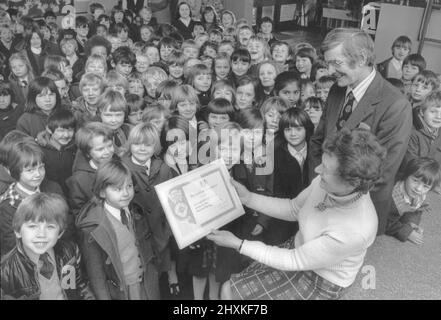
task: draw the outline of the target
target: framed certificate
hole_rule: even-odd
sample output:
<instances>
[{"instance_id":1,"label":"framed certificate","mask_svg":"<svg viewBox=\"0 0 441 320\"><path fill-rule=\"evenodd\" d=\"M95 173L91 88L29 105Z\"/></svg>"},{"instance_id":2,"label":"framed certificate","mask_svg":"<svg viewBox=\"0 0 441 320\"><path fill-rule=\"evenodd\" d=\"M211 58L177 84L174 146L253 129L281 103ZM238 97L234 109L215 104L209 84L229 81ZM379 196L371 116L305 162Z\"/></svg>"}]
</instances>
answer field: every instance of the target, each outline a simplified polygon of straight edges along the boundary
<instances>
[{"instance_id":1,"label":"framed certificate","mask_svg":"<svg viewBox=\"0 0 441 320\"><path fill-rule=\"evenodd\" d=\"M209 164L155 186L156 191L170 226L180 249L184 248L209 234L213 229L217 229L221 227L244 214L245 212L235 189L230 181L230 176L223 160L219 159Z\"/></svg>"}]
</instances>

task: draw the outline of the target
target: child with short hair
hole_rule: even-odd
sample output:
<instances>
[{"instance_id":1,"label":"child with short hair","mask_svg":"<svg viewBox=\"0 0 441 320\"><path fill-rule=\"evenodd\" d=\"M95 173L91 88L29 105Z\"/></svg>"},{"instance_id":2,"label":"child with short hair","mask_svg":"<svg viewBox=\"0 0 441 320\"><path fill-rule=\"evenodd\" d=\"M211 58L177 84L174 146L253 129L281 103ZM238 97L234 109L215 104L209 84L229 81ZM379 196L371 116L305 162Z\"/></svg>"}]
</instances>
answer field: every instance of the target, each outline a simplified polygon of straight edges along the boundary
<instances>
[{"instance_id":1,"label":"child with short hair","mask_svg":"<svg viewBox=\"0 0 441 320\"><path fill-rule=\"evenodd\" d=\"M152 237L147 236L154 231L147 221L147 211L139 205L132 201L134 197L134 185L130 169L121 161L115 159L105 163L98 168L93 188L94 200L85 205L76 219L76 224L79 235L80 248L84 258L84 264L88 273L91 288L98 300L154 300L159 299L159 285L157 268L154 264L155 260Z\"/></svg>"},{"instance_id":2,"label":"child with short hair","mask_svg":"<svg viewBox=\"0 0 441 320\"><path fill-rule=\"evenodd\" d=\"M91 54L87 59L85 65L85 73L93 73L100 76L101 78L105 78L107 73L107 62L103 56L96 54Z\"/></svg>"},{"instance_id":3,"label":"child with short hair","mask_svg":"<svg viewBox=\"0 0 441 320\"><path fill-rule=\"evenodd\" d=\"M124 122L128 113L126 98L119 92L109 88L99 97L97 104L98 113L101 119L101 122L107 125L112 130L113 136L113 140L115 147L115 153L120 156L125 151L124 147L127 141L127 138L131 128L132 127Z\"/></svg>"},{"instance_id":4,"label":"child with short hair","mask_svg":"<svg viewBox=\"0 0 441 320\"><path fill-rule=\"evenodd\" d=\"M203 22L198 21L194 21L193 29L192 34L194 39L196 40L201 34L205 34L206 33L205 26L201 23ZM208 35L207 36L208 38Z\"/></svg>"},{"instance_id":5,"label":"child with short hair","mask_svg":"<svg viewBox=\"0 0 441 320\"><path fill-rule=\"evenodd\" d=\"M146 108L146 104L143 98L136 94L132 94L130 93L126 95L126 99L128 111L127 119L128 123L132 125L136 125L142 121L143 110Z\"/></svg>"},{"instance_id":6,"label":"child with short hair","mask_svg":"<svg viewBox=\"0 0 441 320\"><path fill-rule=\"evenodd\" d=\"M186 59L185 55L180 51L175 51L170 54L168 61L169 79L172 80L176 81L178 84L182 84L184 80L183 78L184 74L183 72Z\"/></svg>"},{"instance_id":7,"label":"child with short hair","mask_svg":"<svg viewBox=\"0 0 441 320\"><path fill-rule=\"evenodd\" d=\"M222 10L221 14L220 15L220 23L224 30L231 27L234 27L236 23L236 17L234 13L232 11L228 10Z\"/></svg>"},{"instance_id":8,"label":"child with short hair","mask_svg":"<svg viewBox=\"0 0 441 320\"><path fill-rule=\"evenodd\" d=\"M182 85L175 89L170 107L170 112L175 112L190 122L190 125L197 129L197 122L196 115L199 110L200 106L200 101L196 90L192 86L188 85Z\"/></svg>"},{"instance_id":9,"label":"child with short hair","mask_svg":"<svg viewBox=\"0 0 441 320\"><path fill-rule=\"evenodd\" d=\"M289 71L285 71L276 76L274 87L274 94L284 99L288 102L290 107L298 107L300 103L300 94L301 90L300 85L300 79L297 74L297 73Z\"/></svg>"},{"instance_id":10,"label":"child with short hair","mask_svg":"<svg viewBox=\"0 0 441 320\"><path fill-rule=\"evenodd\" d=\"M301 79L300 82L300 100L303 104L305 102L307 98L316 96L315 87L312 81L308 79Z\"/></svg>"},{"instance_id":11,"label":"child with short hair","mask_svg":"<svg viewBox=\"0 0 441 320\"><path fill-rule=\"evenodd\" d=\"M61 100L56 85L51 79L44 77L38 77L30 83L25 112L17 121L17 129L35 138L41 132L45 130L48 118L53 112L61 108Z\"/></svg>"},{"instance_id":12,"label":"child with short hair","mask_svg":"<svg viewBox=\"0 0 441 320\"><path fill-rule=\"evenodd\" d=\"M199 47L193 39L187 39L189 40L185 40L182 44L181 49L186 59L194 58L198 58L199 54Z\"/></svg>"},{"instance_id":13,"label":"child with short hair","mask_svg":"<svg viewBox=\"0 0 441 320\"><path fill-rule=\"evenodd\" d=\"M84 65L84 60L80 59L77 53L78 47L78 45L75 39L69 39L63 38L60 42L60 48L63 54L68 61L69 65L72 67L73 77L75 80L77 75L81 72Z\"/></svg>"},{"instance_id":14,"label":"child with short hair","mask_svg":"<svg viewBox=\"0 0 441 320\"><path fill-rule=\"evenodd\" d=\"M286 101L282 98L278 97L271 97L264 101L260 109L260 111L264 119L265 127L267 131L271 130L274 134L278 133L279 129L279 124L281 116L287 109L288 111L289 106Z\"/></svg>"},{"instance_id":15,"label":"child with short hair","mask_svg":"<svg viewBox=\"0 0 441 320\"><path fill-rule=\"evenodd\" d=\"M145 88L143 84L142 75L139 71L134 71L129 75L127 79L128 81L128 93L138 95L142 100L145 94Z\"/></svg>"},{"instance_id":16,"label":"child with short hair","mask_svg":"<svg viewBox=\"0 0 441 320\"><path fill-rule=\"evenodd\" d=\"M311 77L311 75L312 67L317 59L317 55L315 49L311 48L304 47L296 51L294 59L295 60L295 64L297 71L301 74L301 78L304 79L310 79ZM310 80L314 81L316 79L312 79Z\"/></svg>"},{"instance_id":17,"label":"child with short hair","mask_svg":"<svg viewBox=\"0 0 441 320\"><path fill-rule=\"evenodd\" d=\"M272 61L264 61L258 65L256 70L260 83L260 88L263 89L262 95L262 99L265 100L270 97L274 95L273 91L275 84L275 80L277 76L280 72L279 72L277 64Z\"/></svg>"},{"instance_id":18,"label":"child with short hair","mask_svg":"<svg viewBox=\"0 0 441 320\"><path fill-rule=\"evenodd\" d=\"M61 106L64 108L70 108L71 104L71 101L69 93L69 86L65 78L63 73L57 69L51 67L47 69L42 73L42 77L46 77L54 81L61 99Z\"/></svg>"},{"instance_id":19,"label":"child with short hair","mask_svg":"<svg viewBox=\"0 0 441 320\"><path fill-rule=\"evenodd\" d=\"M172 234L161 205L155 191L154 186L173 178L172 171L159 156L161 148L159 132L154 124L146 123L140 123L133 128L129 134L127 146L128 151L121 160L131 171L137 191L132 202L136 203L149 213L147 217L148 222L153 234L153 249L157 260L156 264L160 273L165 272L169 272L169 287L177 283L176 266L171 260L170 245Z\"/></svg>"},{"instance_id":20,"label":"child with short hair","mask_svg":"<svg viewBox=\"0 0 441 320\"><path fill-rule=\"evenodd\" d=\"M314 130L316 129L320 121L322 115L324 111L324 104L321 99L317 97L311 96L304 101L302 105L302 110L303 110L307 113L311 120L314 126Z\"/></svg>"},{"instance_id":21,"label":"child with short hair","mask_svg":"<svg viewBox=\"0 0 441 320\"><path fill-rule=\"evenodd\" d=\"M397 38L394 41L391 48L392 52L392 57L391 57L377 65L377 69L381 75L385 78L391 78L402 79L402 69L403 61L409 54L411 50L412 43L409 37L402 35Z\"/></svg>"},{"instance_id":22,"label":"child with short hair","mask_svg":"<svg viewBox=\"0 0 441 320\"><path fill-rule=\"evenodd\" d=\"M89 29L90 31L88 19L84 16L77 16L75 19L75 25L76 39L78 46L78 51L80 55L83 55L85 51L85 45L88 39Z\"/></svg>"},{"instance_id":23,"label":"child with short hair","mask_svg":"<svg viewBox=\"0 0 441 320\"><path fill-rule=\"evenodd\" d=\"M236 102L236 94L234 89L229 81L223 80L219 80L214 83L212 87L211 96L213 99L218 98L223 98L227 100L234 106Z\"/></svg>"},{"instance_id":24,"label":"child with short hair","mask_svg":"<svg viewBox=\"0 0 441 320\"><path fill-rule=\"evenodd\" d=\"M290 69L290 65L289 61L291 60L293 52L291 47L287 42L283 41L274 41L271 46L271 56L274 61L278 64L280 70L283 71L289 71Z\"/></svg>"},{"instance_id":25,"label":"child with short hair","mask_svg":"<svg viewBox=\"0 0 441 320\"><path fill-rule=\"evenodd\" d=\"M137 72L144 73L150 65L151 64L149 56L145 53L141 51L140 53L136 54L136 62L135 67Z\"/></svg>"},{"instance_id":26,"label":"child with short hair","mask_svg":"<svg viewBox=\"0 0 441 320\"><path fill-rule=\"evenodd\" d=\"M412 85L412 81L415 76L422 71L426 69L426 62L423 56L419 54L409 54L404 60L402 66L402 79L405 89L406 94L409 94Z\"/></svg>"},{"instance_id":27,"label":"child with short hair","mask_svg":"<svg viewBox=\"0 0 441 320\"><path fill-rule=\"evenodd\" d=\"M208 105L204 108L203 113L203 119L208 125L209 129L215 129L224 123L233 121L234 119L235 110L231 102L223 98L215 98L210 101Z\"/></svg>"},{"instance_id":28,"label":"child with short hair","mask_svg":"<svg viewBox=\"0 0 441 320\"><path fill-rule=\"evenodd\" d=\"M251 68L249 72L252 76L257 76L257 66L261 63L268 60L271 56L270 49L266 41L261 38L256 36L252 36L249 41L247 46L247 50L249 51L251 59Z\"/></svg>"},{"instance_id":29,"label":"child with short hair","mask_svg":"<svg viewBox=\"0 0 441 320\"><path fill-rule=\"evenodd\" d=\"M202 64L197 64L191 68L188 76L187 83L194 88L197 93L199 100L199 104L202 106L206 106L211 99L210 95L210 91L212 83L212 72L206 65Z\"/></svg>"},{"instance_id":30,"label":"child with short hair","mask_svg":"<svg viewBox=\"0 0 441 320\"><path fill-rule=\"evenodd\" d=\"M218 48L218 44L214 42L208 41L204 42L200 48L199 56L201 57L204 55L208 56L214 59L216 57Z\"/></svg>"},{"instance_id":31,"label":"child with short hair","mask_svg":"<svg viewBox=\"0 0 441 320\"><path fill-rule=\"evenodd\" d=\"M221 29L217 28L213 28L208 32L209 36L209 41L217 44L218 45L220 44L223 39L223 34Z\"/></svg>"},{"instance_id":32,"label":"child with short hair","mask_svg":"<svg viewBox=\"0 0 441 320\"><path fill-rule=\"evenodd\" d=\"M227 41L232 42L235 48L236 42L236 38L237 32L235 27L229 27L225 29L224 28L223 37L223 41Z\"/></svg>"},{"instance_id":33,"label":"child with short hair","mask_svg":"<svg viewBox=\"0 0 441 320\"><path fill-rule=\"evenodd\" d=\"M168 79L166 72L162 69L156 66L150 66L142 75L144 85L146 89L146 96L145 98L147 103L151 103L156 102L158 98L158 94L157 89L160 83Z\"/></svg>"},{"instance_id":34,"label":"child with short hair","mask_svg":"<svg viewBox=\"0 0 441 320\"><path fill-rule=\"evenodd\" d=\"M388 222L386 230L386 234L394 237L403 242L408 240L418 245L423 244L423 230L420 226L421 219L423 214L428 214L429 210L429 205L426 201L427 194L434 186L438 185L440 177L440 165L436 160L424 157L411 159L403 168L403 174L395 185L392 192L392 205L389 214Z\"/></svg>"},{"instance_id":35,"label":"child with short hair","mask_svg":"<svg viewBox=\"0 0 441 320\"><path fill-rule=\"evenodd\" d=\"M235 49L235 43L229 40L224 40L222 41L221 41L218 47L218 55L221 54L225 54L230 58Z\"/></svg>"},{"instance_id":36,"label":"child with short hair","mask_svg":"<svg viewBox=\"0 0 441 320\"><path fill-rule=\"evenodd\" d=\"M236 110L240 110L254 107L255 106L259 106L261 101L259 98L259 94L257 91L258 84L256 80L249 76L244 76L237 82L236 89L236 102L235 106Z\"/></svg>"},{"instance_id":37,"label":"child with short hair","mask_svg":"<svg viewBox=\"0 0 441 320\"><path fill-rule=\"evenodd\" d=\"M131 47L133 44L133 40L129 38L129 28L127 24L123 23L116 23L113 28L114 28L114 32L115 32L120 41L120 46L123 47L121 46Z\"/></svg>"},{"instance_id":38,"label":"child with short hair","mask_svg":"<svg viewBox=\"0 0 441 320\"><path fill-rule=\"evenodd\" d=\"M152 27L145 24L143 24L140 29L140 37L142 41L146 42L150 41L154 33L154 31Z\"/></svg>"},{"instance_id":39,"label":"child with short hair","mask_svg":"<svg viewBox=\"0 0 441 320\"><path fill-rule=\"evenodd\" d=\"M8 82L0 81L0 140L9 132L15 129L19 117L23 114L24 110L24 105L19 105L13 101L15 101L14 97L14 93L10 86Z\"/></svg>"},{"instance_id":40,"label":"child with short hair","mask_svg":"<svg viewBox=\"0 0 441 320\"><path fill-rule=\"evenodd\" d=\"M13 90L16 101L13 101L20 105L24 105L26 102L26 98L28 94L29 84L34 78L33 70L25 52L18 52L12 54L9 59L9 64L11 72L8 79L12 90Z\"/></svg>"},{"instance_id":41,"label":"child with short hair","mask_svg":"<svg viewBox=\"0 0 441 320\"><path fill-rule=\"evenodd\" d=\"M161 61L167 63L170 55L173 51L178 49L178 46L177 41L170 37L163 37L160 41L158 45L160 57Z\"/></svg>"},{"instance_id":42,"label":"child with short hair","mask_svg":"<svg viewBox=\"0 0 441 320\"><path fill-rule=\"evenodd\" d=\"M129 86L129 84L126 77L121 74L115 70L110 70L107 74L105 80L105 84L107 88L117 91L123 95L125 95L128 90Z\"/></svg>"},{"instance_id":43,"label":"child with short hair","mask_svg":"<svg viewBox=\"0 0 441 320\"><path fill-rule=\"evenodd\" d=\"M89 293L82 275L81 264L81 257L78 246L72 242L66 242L60 239L67 228L68 207L64 199L59 195L52 193L35 193L22 201L14 215L12 223L17 242L13 250L3 257L1 265L1 299L40 300L73 300L86 299L90 300L94 297Z\"/></svg>"},{"instance_id":44,"label":"child with short hair","mask_svg":"<svg viewBox=\"0 0 441 320\"><path fill-rule=\"evenodd\" d=\"M123 76L127 78L127 77L131 72L136 63L136 58L135 54L131 51L129 47L125 46L121 46L112 53L111 64L115 71L116 71Z\"/></svg>"},{"instance_id":45,"label":"child with short hair","mask_svg":"<svg viewBox=\"0 0 441 320\"><path fill-rule=\"evenodd\" d=\"M281 115L279 126L280 130L281 144L275 148L274 159L274 196L282 198L294 198L309 185L309 174L308 159L309 152L308 143L314 132L314 126L307 113L299 108L290 108ZM295 234L298 229L297 222L289 222L280 220L272 217L269 222L268 231L266 234L266 243L273 245L277 245L284 242Z\"/></svg>"},{"instance_id":46,"label":"child with short hair","mask_svg":"<svg viewBox=\"0 0 441 320\"><path fill-rule=\"evenodd\" d=\"M81 97L72 102L72 111L77 121L77 126L80 127L84 124L91 121L98 121L99 119L97 112L97 103L100 96L104 90L105 86L104 81L102 77L94 73L89 73L84 74L81 79L79 84L79 88L81 93Z\"/></svg>"},{"instance_id":47,"label":"child with short hair","mask_svg":"<svg viewBox=\"0 0 441 320\"><path fill-rule=\"evenodd\" d=\"M214 60L214 73L216 81L223 80L229 80L230 72L231 72L230 57L228 54L224 53L219 53Z\"/></svg>"},{"instance_id":48,"label":"child with short hair","mask_svg":"<svg viewBox=\"0 0 441 320\"><path fill-rule=\"evenodd\" d=\"M324 60L319 58L319 59L316 60L312 67L311 75L311 79L314 79L315 82L319 81L321 77L328 76L330 76L328 69L328 65L327 64Z\"/></svg>"},{"instance_id":49,"label":"child with short hair","mask_svg":"<svg viewBox=\"0 0 441 320\"><path fill-rule=\"evenodd\" d=\"M66 179L72 175L72 169L76 153L76 146L74 142L74 137L76 126L76 120L72 112L68 110L62 109L53 113L48 119L45 133L37 141L41 148L44 154L46 169L46 174L47 178L59 184L66 195L68 191L66 184Z\"/></svg>"},{"instance_id":50,"label":"child with short hair","mask_svg":"<svg viewBox=\"0 0 441 320\"><path fill-rule=\"evenodd\" d=\"M78 149L72 170L72 176L66 180L66 184L69 191L68 196L69 206L75 217L81 209L93 196L92 188L96 175L96 171L99 166L111 160L114 155L113 132L108 126L100 122L88 122L77 131L75 135L75 141Z\"/></svg>"},{"instance_id":51,"label":"child with short hair","mask_svg":"<svg viewBox=\"0 0 441 320\"><path fill-rule=\"evenodd\" d=\"M424 70L419 73L413 78L412 83L409 99L411 103L413 109L418 108L424 101L424 100L430 93L438 88L440 84L439 80L435 73L429 70Z\"/></svg>"},{"instance_id":52,"label":"child with short hair","mask_svg":"<svg viewBox=\"0 0 441 320\"><path fill-rule=\"evenodd\" d=\"M273 21L270 17L263 17L258 25L259 31L258 36L262 37L268 44L270 47L277 39L274 37L273 32L274 23Z\"/></svg>"},{"instance_id":53,"label":"child with short hair","mask_svg":"<svg viewBox=\"0 0 441 320\"><path fill-rule=\"evenodd\" d=\"M237 37L239 45L245 48L248 46L248 43L253 35L254 35L254 33L251 27L247 25L244 25L240 27L238 25L237 30L238 34Z\"/></svg>"},{"instance_id":54,"label":"child with short hair","mask_svg":"<svg viewBox=\"0 0 441 320\"><path fill-rule=\"evenodd\" d=\"M231 58L232 80L236 87L237 89L238 80L239 82L240 78L246 75L250 69L251 65L251 58L250 54L247 49L240 49L240 48L235 50L231 56Z\"/></svg>"},{"instance_id":55,"label":"child with short hair","mask_svg":"<svg viewBox=\"0 0 441 320\"><path fill-rule=\"evenodd\" d=\"M147 43L144 48L143 51L149 58L150 60L150 65L160 62L160 56L159 49L152 43Z\"/></svg>"},{"instance_id":56,"label":"child with short hair","mask_svg":"<svg viewBox=\"0 0 441 320\"><path fill-rule=\"evenodd\" d=\"M18 206L24 199L33 194L41 192L53 192L62 195L62 191L59 185L45 177L45 170L44 155L41 149L35 142L23 139L22 141L18 142L9 149L7 157L7 167L14 182L10 184L5 192L0 198L0 253L2 257L15 247L16 241L14 233L12 221Z\"/></svg>"},{"instance_id":57,"label":"child with short hair","mask_svg":"<svg viewBox=\"0 0 441 320\"><path fill-rule=\"evenodd\" d=\"M315 85L316 96L321 99L323 103L326 103L327 98L329 94L330 89L336 81L335 77L331 76L323 76L316 80Z\"/></svg>"}]
</instances>

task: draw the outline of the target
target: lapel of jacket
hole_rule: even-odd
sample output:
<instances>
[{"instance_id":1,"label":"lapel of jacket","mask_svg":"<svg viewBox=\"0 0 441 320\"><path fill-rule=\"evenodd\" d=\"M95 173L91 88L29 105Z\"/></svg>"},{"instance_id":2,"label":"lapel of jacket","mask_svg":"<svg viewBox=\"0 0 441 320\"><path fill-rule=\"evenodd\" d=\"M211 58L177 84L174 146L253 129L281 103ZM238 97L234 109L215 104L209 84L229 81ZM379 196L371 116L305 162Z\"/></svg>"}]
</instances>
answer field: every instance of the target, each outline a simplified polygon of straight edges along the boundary
<instances>
[{"instance_id":1,"label":"lapel of jacket","mask_svg":"<svg viewBox=\"0 0 441 320\"><path fill-rule=\"evenodd\" d=\"M377 72L373 80L369 86L367 90L344 126L352 130L358 126L368 115L375 111L374 105L378 104L381 100L381 91L383 84L382 76Z\"/></svg>"}]
</instances>

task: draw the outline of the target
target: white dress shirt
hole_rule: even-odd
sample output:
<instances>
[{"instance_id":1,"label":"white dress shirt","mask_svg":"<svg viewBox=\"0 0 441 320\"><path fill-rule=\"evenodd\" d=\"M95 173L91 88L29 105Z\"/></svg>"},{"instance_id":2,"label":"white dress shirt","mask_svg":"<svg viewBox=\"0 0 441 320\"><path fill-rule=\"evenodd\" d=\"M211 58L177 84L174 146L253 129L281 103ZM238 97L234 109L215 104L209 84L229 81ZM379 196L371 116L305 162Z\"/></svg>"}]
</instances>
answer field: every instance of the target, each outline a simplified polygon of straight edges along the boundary
<instances>
[{"instance_id":1,"label":"white dress shirt","mask_svg":"<svg viewBox=\"0 0 441 320\"><path fill-rule=\"evenodd\" d=\"M346 98L351 90L353 94L355 99L355 100L353 104L352 111L354 111L358 104L361 100L366 92L368 88L374 79L376 72L375 68L373 68L372 72L361 82L354 88L349 87L348 85L346 92Z\"/></svg>"}]
</instances>

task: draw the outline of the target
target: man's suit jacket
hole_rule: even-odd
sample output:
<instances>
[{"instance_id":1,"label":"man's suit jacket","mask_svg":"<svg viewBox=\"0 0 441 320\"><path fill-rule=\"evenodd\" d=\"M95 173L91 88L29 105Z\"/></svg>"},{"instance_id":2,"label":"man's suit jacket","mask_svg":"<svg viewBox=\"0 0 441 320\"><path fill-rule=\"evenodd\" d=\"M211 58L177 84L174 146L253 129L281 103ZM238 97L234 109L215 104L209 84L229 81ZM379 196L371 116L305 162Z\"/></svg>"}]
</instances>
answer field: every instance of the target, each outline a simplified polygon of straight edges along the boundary
<instances>
[{"instance_id":1,"label":"man's suit jacket","mask_svg":"<svg viewBox=\"0 0 441 320\"><path fill-rule=\"evenodd\" d=\"M377 72L371 84L344 126L352 130L358 127L368 129L378 138L380 142L387 150L387 155L384 167L384 172L381 178L371 192L371 196L377 211L379 221L378 234L384 234L391 201L391 195L394 184L395 176L406 152L412 128L412 111L411 106L404 96ZM327 106L314 135L311 140L311 153L312 165L316 166L321 163L322 145L325 139L337 131L336 123L345 99L346 87L339 87L336 83L330 90L327 102Z\"/></svg>"}]
</instances>

